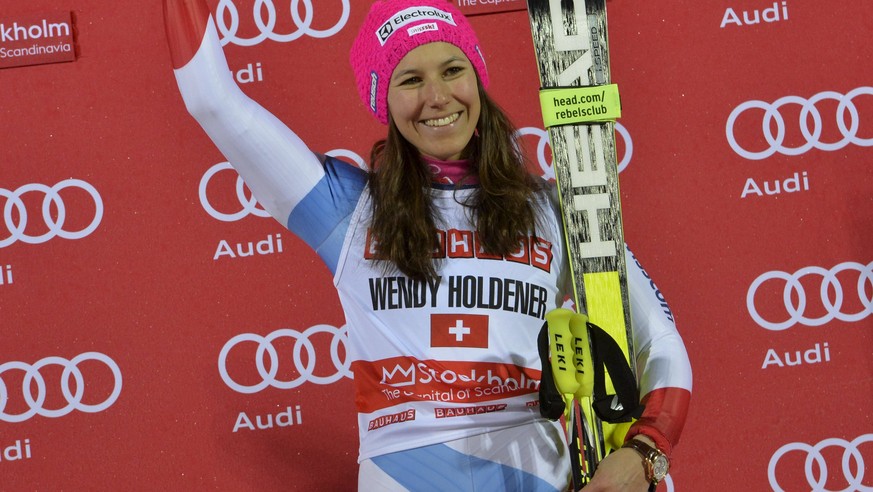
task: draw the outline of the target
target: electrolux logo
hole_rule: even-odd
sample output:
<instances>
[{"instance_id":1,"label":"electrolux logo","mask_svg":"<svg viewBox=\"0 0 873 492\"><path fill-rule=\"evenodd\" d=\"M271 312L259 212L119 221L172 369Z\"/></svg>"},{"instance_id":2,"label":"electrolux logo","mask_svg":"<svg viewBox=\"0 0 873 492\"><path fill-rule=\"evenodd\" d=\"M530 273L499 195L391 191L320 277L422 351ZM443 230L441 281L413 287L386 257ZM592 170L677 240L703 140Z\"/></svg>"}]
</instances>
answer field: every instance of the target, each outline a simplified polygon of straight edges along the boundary
<instances>
[{"instance_id":1,"label":"electrolux logo","mask_svg":"<svg viewBox=\"0 0 873 492\"><path fill-rule=\"evenodd\" d=\"M413 23L423 23L429 21L440 21L454 26L456 23L451 13L432 7L410 7L397 13L378 29L376 33L381 45L386 44L389 38L400 28Z\"/></svg>"},{"instance_id":2,"label":"electrolux logo","mask_svg":"<svg viewBox=\"0 0 873 492\"><path fill-rule=\"evenodd\" d=\"M0 19L0 68L8 68L12 67L71 61L75 61L75 53L73 37L73 22L71 12L67 11Z\"/></svg>"},{"instance_id":3,"label":"electrolux logo","mask_svg":"<svg viewBox=\"0 0 873 492\"><path fill-rule=\"evenodd\" d=\"M455 25L454 20L451 14L445 11L435 8L430 8L412 7L397 13L392 19L392 23L396 26L401 26L406 23L426 19L442 20L443 21Z\"/></svg>"},{"instance_id":4,"label":"electrolux logo","mask_svg":"<svg viewBox=\"0 0 873 492\"><path fill-rule=\"evenodd\" d=\"M390 21L384 24L378 29L377 33L380 43L384 45L385 42L390 36L393 33L394 29Z\"/></svg>"}]
</instances>

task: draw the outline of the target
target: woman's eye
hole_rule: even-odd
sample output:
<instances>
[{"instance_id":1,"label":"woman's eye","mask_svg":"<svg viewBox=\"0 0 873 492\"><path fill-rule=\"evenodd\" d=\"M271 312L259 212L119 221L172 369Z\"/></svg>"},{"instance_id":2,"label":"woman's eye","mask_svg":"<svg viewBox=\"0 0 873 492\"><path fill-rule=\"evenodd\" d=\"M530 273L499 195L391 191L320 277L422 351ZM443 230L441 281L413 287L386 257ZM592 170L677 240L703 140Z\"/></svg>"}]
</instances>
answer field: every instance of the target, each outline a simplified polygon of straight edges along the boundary
<instances>
[{"instance_id":1,"label":"woman's eye","mask_svg":"<svg viewBox=\"0 0 873 492\"><path fill-rule=\"evenodd\" d=\"M413 85L419 83L421 79L418 77L409 77L411 78L403 79L400 84L401 85Z\"/></svg>"},{"instance_id":2,"label":"woman's eye","mask_svg":"<svg viewBox=\"0 0 873 492\"><path fill-rule=\"evenodd\" d=\"M449 67L446 71L446 75L456 75L464 71L464 67L456 66L452 66L454 67Z\"/></svg>"}]
</instances>

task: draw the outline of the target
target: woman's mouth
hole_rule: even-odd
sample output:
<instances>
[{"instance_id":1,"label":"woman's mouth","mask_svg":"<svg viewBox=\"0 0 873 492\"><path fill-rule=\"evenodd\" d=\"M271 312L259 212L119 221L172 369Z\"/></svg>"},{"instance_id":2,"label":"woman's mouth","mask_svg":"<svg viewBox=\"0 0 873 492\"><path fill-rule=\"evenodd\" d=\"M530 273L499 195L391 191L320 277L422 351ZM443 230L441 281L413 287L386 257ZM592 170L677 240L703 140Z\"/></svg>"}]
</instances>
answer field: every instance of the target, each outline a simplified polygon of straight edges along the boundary
<instances>
[{"instance_id":1,"label":"woman's mouth","mask_svg":"<svg viewBox=\"0 0 873 492\"><path fill-rule=\"evenodd\" d=\"M423 124L429 127L433 127L434 128L446 126L452 124L460 118L460 112L454 113L445 117L439 118L428 119L423 121Z\"/></svg>"}]
</instances>

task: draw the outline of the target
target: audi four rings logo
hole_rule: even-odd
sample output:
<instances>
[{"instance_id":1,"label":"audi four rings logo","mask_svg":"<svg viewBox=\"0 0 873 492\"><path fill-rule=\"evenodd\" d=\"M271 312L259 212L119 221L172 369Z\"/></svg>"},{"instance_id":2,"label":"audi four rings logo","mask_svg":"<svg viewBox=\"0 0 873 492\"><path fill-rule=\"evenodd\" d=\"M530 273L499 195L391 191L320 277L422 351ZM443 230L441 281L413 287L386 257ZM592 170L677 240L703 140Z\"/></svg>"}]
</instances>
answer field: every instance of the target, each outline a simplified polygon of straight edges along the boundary
<instances>
[{"instance_id":1,"label":"audi four rings logo","mask_svg":"<svg viewBox=\"0 0 873 492\"><path fill-rule=\"evenodd\" d=\"M857 262L844 262L828 270L817 266L805 267L792 274L780 271L773 271L762 274L751 285L747 294L747 307L752 318L765 329L776 331L784 330L798 323L808 326L820 326L835 319L847 322L854 322L865 318L873 312L873 261L865 265ZM771 280L785 281L782 298L789 319L782 321L773 321L765 319L760 313L757 306L757 293L762 284ZM810 317L806 315L807 303L807 293L800 281L804 276L821 277L821 283L818 292L826 312L818 317ZM843 312L845 296L843 284L837 276L842 271L858 271L859 275L856 285L847 286L851 295L857 295L862 307L855 312Z\"/></svg>"},{"instance_id":2,"label":"audi four rings logo","mask_svg":"<svg viewBox=\"0 0 873 492\"><path fill-rule=\"evenodd\" d=\"M342 0L342 13L336 23L328 29L320 30L313 28L314 8L312 0L289 0L289 12L296 28L284 33L276 32L278 17L277 7L272 0L255 0L252 11L254 23L258 31L256 36L246 38L239 36L240 24L240 15L235 3L230 0L220 0L216 9L215 19L217 27L222 36L221 41L222 46L231 43L240 46L252 46L260 43L267 39L278 42L291 42L305 35L315 38L325 38L335 35L345 26L348 20L350 11L350 0ZM301 4L304 15L300 16Z\"/></svg>"},{"instance_id":3,"label":"audi four rings logo","mask_svg":"<svg viewBox=\"0 0 873 492\"><path fill-rule=\"evenodd\" d=\"M96 352L86 352L69 360L54 356L44 358L32 364L16 361L0 364L0 421L16 423L25 421L37 414L51 418L57 418L68 414L75 409L87 413L97 413L110 407L119 397L122 387L122 377L119 367L109 356ZM110 369L114 378L114 385L111 393L102 403L90 404L83 403L85 384L84 376L79 368L81 362L95 360L103 363ZM60 379L60 391L68 404L58 409L48 409L44 406L49 389L40 371L45 366L57 365L64 368ZM18 414L7 413L6 409L11 389L3 380L3 374L13 370L25 371L21 388L24 400L30 409ZM71 375L75 381L75 392L69 388ZM32 395L31 388L35 382L37 393L36 398Z\"/></svg>"},{"instance_id":4,"label":"audi four rings logo","mask_svg":"<svg viewBox=\"0 0 873 492\"><path fill-rule=\"evenodd\" d=\"M244 189L244 182L242 178L237 175L235 190L236 190L236 196L242 208L240 211L231 214L227 214L220 212L213 207L207 196L207 188L212 178L218 173L225 170L234 170L229 162L221 162L211 167L204 175L201 179L199 186L199 196L201 204L206 212L215 219L226 222L230 222L239 220L251 214L261 217L269 217L269 213L262 209L253 197L246 197Z\"/></svg>"},{"instance_id":5,"label":"audi four rings logo","mask_svg":"<svg viewBox=\"0 0 873 492\"><path fill-rule=\"evenodd\" d=\"M873 442L873 434L865 434L851 441L838 438L832 438L826 439L814 445L803 443L790 443L783 446L776 451L769 462L768 471L769 482L775 492L785 492L778 482L776 476L776 469L784 455L795 451L805 454L804 473L812 492L831 492L826 488L829 478L829 470L822 452L825 448L833 447L844 450L841 462L841 468L844 478L848 482L848 486L839 491L873 491L873 487L864 485L866 470L864 459L859 449L861 444ZM816 468L818 472L816 478Z\"/></svg>"},{"instance_id":6,"label":"audi four rings logo","mask_svg":"<svg viewBox=\"0 0 873 492\"><path fill-rule=\"evenodd\" d=\"M219 354L218 367L222 379L228 387L239 393L249 394L258 392L270 386L280 389L291 389L308 382L321 385L331 384L344 377L352 378L349 359L341 360L340 353L340 345L344 346L342 352L347 353L345 348L348 337L347 327L337 328L327 325L315 325L302 332L289 329L279 329L265 336L249 333L245 333L234 336L224 345ZM242 384L233 379L228 370L228 355L233 348L244 342L251 342L257 344L257 351L253 362L261 379L258 383L251 385ZM329 376L319 376L314 374L318 359L318 354L310 337L320 333L324 333L331 336L330 351L330 359L333 369ZM285 380L278 379L280 363L289 360L293 363L295 376ZM290 338L294 344L290 354L283 353L281 357L273 342L283 338ZM265 353L268 359L266 367L264 360Z\"/></svg>"},{"instance_id":7,"label":"audi four rings logo","mask_svg":"<svg viewBox=\"0 0 873 492\"><path fill-rule=\"evenodd\" d=\"M85 181L74 179L67 179L52 186L37 183L24 185L13 191L0 188L0 197L6 198L3 215L6 228L10 233L9 237L0 239L0 248L8 246L19 240L25 243L32 244L43 243L56 236L68 239L79 239L89 235L96 229L102 220L103 212L103 203L100 195L94 187ZM74 231L68 231L64 229L67 212L65 204L60 192L67 188L78 188L88 193L91 197L95 205L94 217L88 225L80 230ZM29 235L25 232L30 217L21 197L28 192L34 192L44 194L41 210L42 219L48 227L48 231L38 235ZM52 217L52 205L57 213L57 220ZM17 221L13 214L13 209L18 213Z\"/></svg>"},{"instance_id":8,"label":"audi four rings logo","mask_svg":"<svg viewBox=\"0 0 873 492\"><path fill-rule=\"evenodd\" d=\"M860 137L861 117L854 101L858 96L873 95L873 87L859 87L844 95L833 91L821 92L807 99L796 96L785 96L772 103L756 100L744 102L738 106L731 112L726 125L726 135L731 148L739 155L750 160L758 160L767 158L778 152L785 155L796 156L815 148L826 151L840 150L850 144L866 147L873 146L873 137L867 138ZM761 129L768 146L765 150L757 151L748 150L737 142L734 132L736 122L740 115L749 109L759 109L764 111ZM825 100L833 100L838 103L835 114L828 116L834 119L843 139L832 142L822 142L823 116L817 107L818 103ZM795 147L788 146L785 141L787 124L780 111L784 106L794 104L801 106L797 124L805 142ZM775 122L775 136L772 127Z\"/></svg>"},{"instance_id":9,"label":"audi four rings logo","mask_svg":"<svg viewBox=\"0 0 873 492\"><path fill-rule=\"evenodd\" d=\"M519 129L516 134L516 138L522 138L526 136L533 136L537 138L536 154L538 163L543 173L543 177L548 180L554 180L555 176L552 167L552 162L546 157L546 149L550 144L548 134L545 130L535 127L525 127ZM633 152L633 143L630 135L626 128L619 123L615 123L615 129L616 133L621 136L625 146L625 153L618 165L619 172L624 171L630 162Z\"/></svg>"},{"instance_id":10,"label":"audi four rings logo","mask_svg":"<svg viewBox=\"0 0 873 492\"><path fill-rule=\"evenodd\" d=\"M231 164L225 161L214 165L206 171L200 181L198 191L201 204L205 211L215 219L225 222L231 222L240 220L251 214L260 217L270 217L269 213L263 209L253 196L247 197L245 191L245 184L242 178L237 174L235 185L235 194L241 209L233 213L224 213L214 208L207 195L207 190L213 177L222 171L230 170L234 172ZM362 169L366 170L367 166L364 160L354 152L343 149L335 149L325 153L333 157L344 158L351 161Z\"/></svg>"}]
</instances>

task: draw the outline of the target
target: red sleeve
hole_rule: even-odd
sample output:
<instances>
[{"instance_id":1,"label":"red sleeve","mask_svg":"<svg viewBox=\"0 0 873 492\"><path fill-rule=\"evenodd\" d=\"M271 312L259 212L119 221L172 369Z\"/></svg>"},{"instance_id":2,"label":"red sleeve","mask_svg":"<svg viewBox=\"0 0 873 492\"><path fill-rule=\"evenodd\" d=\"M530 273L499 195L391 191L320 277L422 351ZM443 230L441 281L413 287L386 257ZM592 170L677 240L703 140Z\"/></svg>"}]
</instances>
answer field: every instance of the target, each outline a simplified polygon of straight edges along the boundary
<instances>
[{"instance_id":1,"label":"red sleeve","mask_svg":"<svg viewBox=\"0 0 873 492\"><path fill-rule=\"evenodd\" d=\"M684 426L690 402L691 392L687 389L672 387L654 389L643 397L642 402L645 406L644 412L640 419L631 426L626 436L626 440L638 434L642 434L652 439L661 451L670 456L673 448L678 442L682 430Z\"/></svg>"},{"instance_id":2,"label":"red sleeve","mask_svg":"<svg viewBox=\"0 0 873 492\"><path fill-rule=\"evenodd\" d=\"M203 40L210 13L209 9L204 0L163 0L163 7L166 33L170 49L172 62L175 69L181 68L191 60L199 48Z\"/></svg>"}]
</instances>

